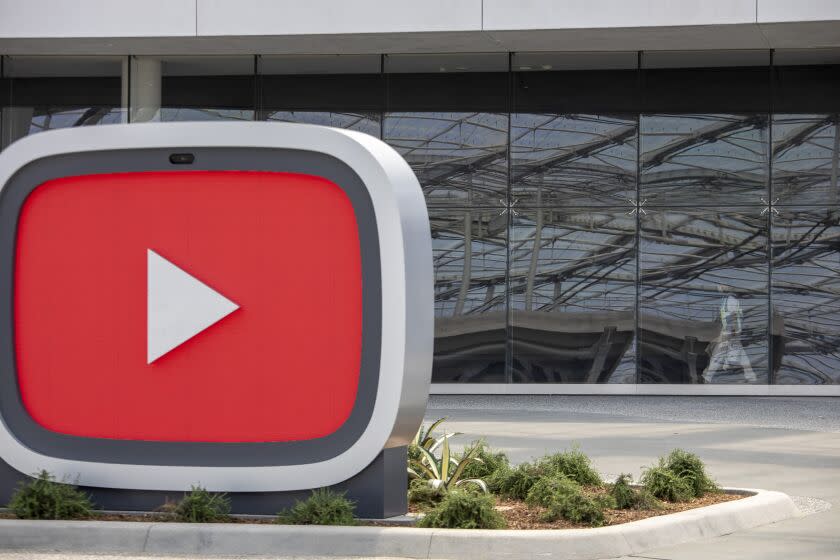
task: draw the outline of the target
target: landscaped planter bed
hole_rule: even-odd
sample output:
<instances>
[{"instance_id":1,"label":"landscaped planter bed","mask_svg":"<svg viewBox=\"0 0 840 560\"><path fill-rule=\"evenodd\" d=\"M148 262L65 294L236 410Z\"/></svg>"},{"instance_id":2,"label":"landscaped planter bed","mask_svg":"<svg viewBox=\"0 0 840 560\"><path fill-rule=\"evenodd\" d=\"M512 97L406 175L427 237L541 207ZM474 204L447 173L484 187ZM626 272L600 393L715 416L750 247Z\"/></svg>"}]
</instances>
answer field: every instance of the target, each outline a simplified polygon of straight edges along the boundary
<instances>
[{"instance_id":1,"label":"landscaped planter bed","mask_svg":"<svg viewBox=\"0 0 840 560\"><path fill-rule=\"evenodd\" d=\"M617 525L634 521L741 499L748 496L743 493L732 493L723 492L716 494L711 494L683 503L664 503L661 510L626 510L608 509L605 513L607 520L605 526ZM498 500L497 509L507 521L507 529L523 530L568 529L589 528L586 524L572 522L562 519L552 522L546 522L539 520L544 508L531 508L520 500ZM150 523L177 522L173 516L160 512L141 512L133 513L111 512L99 512L82 520L95 521L138 522ZM224 520L216 522L235 524L256 524L263 525L278 524L273 516L231 516ZM404 520L393 521L385 520L359 520L358 526L412 526ZM0 512L0 519L17 519L11 512ZM412 515L423 515L415 508L411 508Z\"/></svg>"},{"instance_id":2,"label":"landscaped planter bed","mask_svg":"<svg viewBox=\"0 0 840 560\"><path fill-rule=\"evenodd\" d=\"M744 494L731 494L723 492L716 494L708 494L700 498L696 498L688 502L676 503L664 502L660 510L610 509L605 510L606 521L604 526L611 526L703 507L744 498ZM574 523L562 518L552 522L541 521L540 517L545 508L531 508L521 501L515 500L500 500L497 508L506 520L508 529L528 530L541 529L567 529L590 528L588 524Z\"/></svg>"},{"instance_id":3,"label":"landscaped planter bed","mask_svg":"<svg viewBox=\"0 0 840 560\"><path fill-rule=\"evenodd\" d=\"M182 555L255 557L276 556L378 556L426 559L435 558L529 560L536 557L562 560L590 560L639 554L648 550L730 533L788 519L800 515L790 498L778 492L740 489L724 489L726 495L744 496L726 502L625 523L597 528L554 530L476 530L367 526L295 526L263 522L209 523L171 523L151 522L156 516L148 514L146 522L94 521L40 521L0 519L0 549L11 551L39 551L70 554ZM145 516L129 516L138 520Z\"/></svg>"}]
</instances>

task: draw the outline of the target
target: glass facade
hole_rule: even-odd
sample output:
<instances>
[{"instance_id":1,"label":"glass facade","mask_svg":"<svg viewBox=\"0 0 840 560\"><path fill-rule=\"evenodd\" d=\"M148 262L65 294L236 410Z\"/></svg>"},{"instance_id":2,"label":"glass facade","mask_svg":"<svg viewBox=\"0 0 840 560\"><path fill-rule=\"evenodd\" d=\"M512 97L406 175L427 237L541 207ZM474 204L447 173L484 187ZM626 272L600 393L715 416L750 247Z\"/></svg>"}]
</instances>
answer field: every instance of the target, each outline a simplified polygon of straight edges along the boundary
<instances>
[{"instance_id":1,"label":"glass facade","mask_svg":"<svg viewBox=\"0 0 840 560\"><path fill-rule=\"evenodd\" d=\"M0 80L0 148L5 147L22 137L49 129L126 122L121 80L125 57L66 57L8 56L2 58L2 72Z\"/></svg>"},{"instance_id":2,"label":"glass facade","mask_svg":"<svg viewBox=\"0 0 840 560\"><path fill-rule=\"evenodd\" d=\"M840 384L840 58L806 51L731 51L719 52L514 53L418 55L79 57L3 57L0 72L0 124L2 148L22 136L51 128L124 122L195 120L261 120L318 124L356 130L382 139L403 155L418 175L429 207L435 274L435 352L433 380L440 383Z\"/></svg>"}]
</instances>

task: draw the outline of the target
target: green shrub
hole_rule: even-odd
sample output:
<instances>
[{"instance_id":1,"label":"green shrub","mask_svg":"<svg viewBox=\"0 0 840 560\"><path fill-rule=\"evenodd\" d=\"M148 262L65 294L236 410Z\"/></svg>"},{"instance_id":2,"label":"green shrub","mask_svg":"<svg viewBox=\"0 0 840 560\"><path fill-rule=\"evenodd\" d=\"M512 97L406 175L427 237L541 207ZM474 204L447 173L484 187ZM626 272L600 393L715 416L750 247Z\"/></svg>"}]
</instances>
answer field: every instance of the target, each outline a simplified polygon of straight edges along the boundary
<instances>
[{"instance_id":1,"label":"green shrub","mask_svg":"<svg viewBox=\"0 0 840 560\"><path fill-rule=\"evenodd\" d=\"M489 492L496 495L502 495L501 487L505 485L507 480L511 476L512 468L509 466L497 469L493 474L485 479Z\"/></svg>"},{"instance_id":2,"label":"green shrub","mask_svg":"<svg viewBox=\"0 0 840 560\"><path fill-rule=\"evenodd\" d=\"M618 477L615 483L610 486L610 496L614 499L616 509L635 509L642 510L661 509L661 503L645 489L641 489L633 488L630 483L632 479L629 475L623 474Z\"/></svg>"},{"instance_id":3,"label":"green shrub","mask_svg":"<svg viewBox=\"0 0 840 560\"><path fill-rule=\"evenodd\" d=\"M458 458L460 460L468 456L472 456L478 459L478 461L469 462L462 473L462 478L473 479L482 479L486 481L495 475L497 471L506 469L510 466L508 457L504 452L494 450L487 445L484 441L475 441L463 451Z\"/></svg>"},{"instance_id":4,"label":"green shrub","mask_svg":"<svg viewBox=\"0 0 840 560\"><path fill-rule=\"evenodd\" d=\"M604 510L615 505L609 496L590 497L578 492L565 495L549 504L546 510L541 517L545 521L554 521L561 517L576 523L585 523L595 527L602 526L605 521Z\"/></svg>"},{"instance_id":5,"label":"green shrub","mask_svg":"<svg viewBox=\"0 0 840 560\"><path fill-rule=\"evenodd\" d=\"M496 529L504 528L506 524L503 517L495 509L495 501L489 494L456 490L448 493L438 505L427 513L418 523L419 527L435 528Z\"/></svg>"},{"instance_id":6,"label":"green shrub","mask_svg":"<svg viewBox=\"0 0 840 560\"><path fill-rule=\"evenodd\" d=\"M491 490L504 497L524 500L527 496L533 485L545 474L542 468L531 463L526 463L521 464L514 468L501 469L492 477L489 485Z\"/></svg>"},{"instance_id":7,"label":"green shrub","mask_svg":"<svg viewBox=\"0 0 840 560\"><path fill-rule=\"evenodd\" d=\"M693 497L701 497L707 493L720 491L717 484L707 475L703 461L695 454L679 449L674 449L659 464L677 476L685 480L691 486Z\"/></svg>"},{"instance_id":8,"label":"green shrub","mask_svg":"<svg viewBox=\"0 0 840 560\"><path fill-rule=\"evenodd\" d=\"M88 495L82 492L75 485L57 483L49 472L42 470L37 474L35 479L28 482L21 483L10 499L8 507L16 517L23 519L76 519L88 517L92 514L93 507Z\"/></svg>"},{"instance_id":9,"label":"green shrub","mask_svg":"<svg viewBox=\"0 0 840 560\"><path fill-rule=\"evenodd\" d=\"M668 469L661 465L646 469L642 477L642 483L645 489L653 496L659 499L674 502L682 502L690 500L693 496L693 488L690 482L686 479L678 476Z\"/></svg>"},{"instance_id":10,"label":"green shrub","mask_svg":"<svg viewBox=\"0 0 840 560\"><path fill-rule=\"evenodd\" d=\"M436 437L435 430L446 421L445 417L437 420L427 427L423 423L418 429L413 440L408 447L408 461L410 469L412 461L420 461L423 455L420 450L421 447L427 450L433 450L441 444L443 440L457 434L455 433L444 434L440 437Z\"/></svg>"},{"instance_id":11,"label":"green shrub","mask_svg":"<svg viewBox=\"0 0 840 560\"><path fill-rule=\"evenodd\" d=\"M592 467L590 458L576 447L571 448L573 449L545 456L538 462L544 469L547 473L556 473L561 474L583 486L600 486L602 483L600 476Z\"/></svg>"},{"instance_id":12,"label":"green shrub","mask_svg":"<svg viewBox=\"0 0 840 560\"><path fill-rule=\"evenodd\" d=\"M422 510L430 509L435 506L442 500L445 495L445 491L441 488L433 488L426 480L420 479L415 479L410 481L408 491L408 502Z\"/></svg>"},{"instance_id":13,"label":"green shrub","mask_svg":"<svg viewBox=\"0 0 840 560\"><path fill-rule=\"evenodd\" d=\"M433 488L446 492L462 486L471 486L487 493L488 489L486 482L481 479L464 477L465 470L472 464L481 464L482 460L476 457L480 450L477 446L467 450L457 460L451 450L448 439L455 434L447 434L427 448L423 445L415 446L414 451L419 454L420 459L409 458L407 470L410 480L423 480ZM440 455L434 453L439 447Z\"/></svg>"},{"instance_id":14,"label":"green shrub","mask_svg":"<svg viewBox=\"0 0 840 560\"><path fill-rule=\"evenodd\" d=\"M291 509L278 514L277 522L282 524L303 525L354 525L354 503L346 498L344 493L338 494L327 488L313 490L311 496L303 501L297 501Z\"/></svg>"},{"instance_id":15,"label":"green shrub","mask_svg":"<svg viewBox=\"0 0 840 560\"><path fill-rule=\"evenodd\" d=\"M630 509L635 506L636 498L636 493L630 485L631 476L626 474L621 474L610 488L610 493L616 503L616 507L619 509Z\"/></svg>"},{"instance_id":16,"label":"green shrub","mask_svg":"<svg viewBox=\"0 0 840 560\"><path fill-rule=\"evenodd\" d=\"M566 497L575 494L580 494L581 490L580 486L574 481L562 475L556 474L551 476L545 476L539 479L531 488L528 492L525 500L528 505L532 507L537 506L548 507L554 502L563 500Z\"/></svg>"},{"instance_id":17,"label":"green shrub","mask_svg":"<svg viewBox=\"0 0 840 560\"><path fill-rule=\"evenodd\" d=\"M585 523L595 526L602 526L605 520L604 515L604 509L615 507L615 501L610 495L590 497L584 494L581 487L578 483L562 474L556 472L539 479L531 488L527 495L526 502L530 507L541 506L546 509L541 516L542 520L550 522L563 518L576 523Z\"/></svg>"},{"instance_id":18,"label":"green shrub","mask_svg":"<svg viewBox=\"0 0 840 560\"><path fill-rule=\"evenodd\" d=\"M200 486L192 486L191 491L184 496L174 509L174 516L177 521L193 523L203 523L221 521L226 520L230 512L230 501L225 493L212 493Z\"/></svg>"}]
</instances>

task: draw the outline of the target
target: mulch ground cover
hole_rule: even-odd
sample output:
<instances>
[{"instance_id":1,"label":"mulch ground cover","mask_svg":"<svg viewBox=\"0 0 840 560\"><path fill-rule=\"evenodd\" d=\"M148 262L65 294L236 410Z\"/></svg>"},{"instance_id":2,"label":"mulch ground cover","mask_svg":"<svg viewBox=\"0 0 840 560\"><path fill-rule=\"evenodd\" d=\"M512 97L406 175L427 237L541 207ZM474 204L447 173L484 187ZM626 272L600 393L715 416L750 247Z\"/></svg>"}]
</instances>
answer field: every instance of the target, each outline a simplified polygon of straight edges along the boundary
<instances>
[{"instance_id":1,"label":"mulch ground cover","mask_svg":"<svg viewBox=\"0 0 840 560\"><path fill-rule=\"evenodd\" d=\"M661 502L661 509L605 509L605 526L615 525L707 506L740 499L748 497L740 494L729 494L721 492L708 494L702 497L679 503ZM508 529L526 530L541 529L559 529L590 528L590 524L574 523L565 519L561 519L551 522L540 520L545 508L537 507L530 507L520 500L498 498L496 509L505 519ZM587 494L594 495L603 493L607 490L601 488L589 488ZM417 508L411 505L408 510L412 513L423 513Z\"/></svg>"},{"instance_id":2,"label":"mulch ground cover","mask_svg":"<svg viewBox=\"0 0 840 560\"><path fill-rule=\"evenodd\" d=\"M621 510L605 509L605 526L615 525L707 506L740 499L747 496L733 494L717 493L694 499L688 502L676 503L662 502L662 509L654 510L637 510L633 509ZM575 523L562 519L552 522L541 521L542 508L530 508L524 502L516 500L500 500L496 509L502 514L506 521L509 529L557 529L588 528L589 525Z\"/></svg>"}]
</instances>

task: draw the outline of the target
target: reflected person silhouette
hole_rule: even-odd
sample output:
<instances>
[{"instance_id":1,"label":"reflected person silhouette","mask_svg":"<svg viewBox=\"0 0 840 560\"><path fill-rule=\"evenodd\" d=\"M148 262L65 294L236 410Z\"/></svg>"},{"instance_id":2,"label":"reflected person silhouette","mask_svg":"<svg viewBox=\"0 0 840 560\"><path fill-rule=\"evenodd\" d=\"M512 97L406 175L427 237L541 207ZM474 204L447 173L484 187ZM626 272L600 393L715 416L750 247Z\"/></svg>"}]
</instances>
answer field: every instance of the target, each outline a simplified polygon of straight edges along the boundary
<instances>
[{"instance_id":1,"label":"reflected person silhouette","mask_svg":"<svg viewBox=\"0 0 840 560\"><path fill-rule=\"evenodd\" d=\"M728 286L718 284L717 288L721 296L718 313L718 319L721 325L720 333L710 347L711 357L709 365L703 374L704 383L711 383L725 381L737 381L737 369L742 371L743 380L750 383L755 382L757 378L741 342L741 334L743 326L743 313L739 299Z\"/></svg>"}]
</instances>

